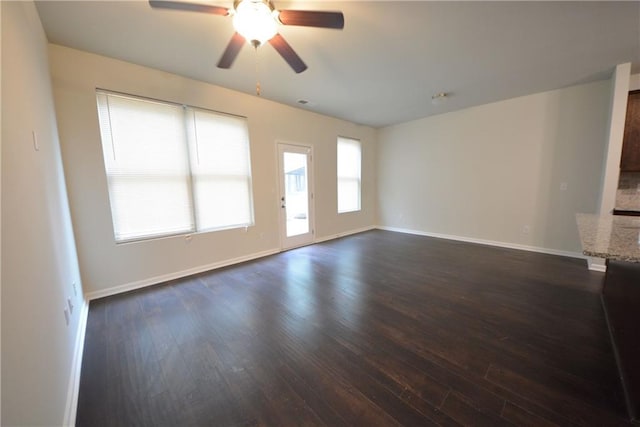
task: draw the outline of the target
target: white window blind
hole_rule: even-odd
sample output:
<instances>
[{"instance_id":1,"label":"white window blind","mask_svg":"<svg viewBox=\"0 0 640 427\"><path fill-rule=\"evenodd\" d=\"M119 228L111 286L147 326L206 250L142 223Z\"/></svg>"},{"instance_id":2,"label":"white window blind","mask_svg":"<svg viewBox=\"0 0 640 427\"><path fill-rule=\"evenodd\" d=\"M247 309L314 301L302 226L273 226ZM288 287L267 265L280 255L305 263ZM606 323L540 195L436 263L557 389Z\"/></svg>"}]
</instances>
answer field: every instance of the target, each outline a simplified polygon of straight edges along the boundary
<instances>
[{"instance_id":1,"label":"white window blind","mask_svg":"<svg viewBox=\"0 0 640 427\"><path fill-rule=\"evenodd\" d=\"M338 137L337 144L337 179L338 213L357 211L361 210L361 145L360 141L350 138Z\"/></svg>"},{"instance_id":2,"label":"white window blind","mask_svg":"<svg viewBox=\"0 0 640 427\"><path fill-rule=\"evenodd\" d=\"M106 92L98 90L97 99L102 142L115 237L117 242L143 239L168 235L251 225L253 221L249 141L246 119L178 105Z\"/></svg>"},{"instance_id":3,"label":"white window blind","mask_svg":"<svg viewBox=\"0 0 640 427\"><path fill-rule=\"evenodd\" d=\"M193 178L194 198L197 202L195 211L199 229L206 230L243 226L253 222L252 214L251 177L248 129L244 118L215 114L199 110L191 110L194 140L191 161Z\"/></svg>"}]
</instances>

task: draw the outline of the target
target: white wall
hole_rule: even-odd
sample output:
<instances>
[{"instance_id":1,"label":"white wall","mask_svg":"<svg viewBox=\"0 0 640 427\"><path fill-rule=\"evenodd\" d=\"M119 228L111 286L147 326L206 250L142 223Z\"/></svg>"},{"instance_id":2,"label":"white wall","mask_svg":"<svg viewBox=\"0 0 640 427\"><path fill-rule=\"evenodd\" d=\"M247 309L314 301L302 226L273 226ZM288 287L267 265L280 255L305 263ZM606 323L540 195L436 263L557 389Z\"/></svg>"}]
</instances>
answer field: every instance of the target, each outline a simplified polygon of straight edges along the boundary
<instances>
[{"instance_id":1,"label":"white wall","mask_svg":"<svg viewBox=\"0 0 640 427\"><path fill-rule=\"evenodd\" d=\"M0 261L0 425L2 422L2 410L1 379L2 378L1 371L1 356L2 352L1 347L2 347L1 342L1 329L2 321L1 323L2 315L1 305L2 273L2 262ZM0 134L0 224L2 219L1 210L1 198L1 175L2 177L1 169L2 171L1 164L2 140L1 131ZM0 102L0 129L2 129L2 107ZM0 28L1 30L2 14L2 7L0 7ZM2 86L0 83L0 100L2 100ZM1 42L0 44L0 64L2 55ZM0 82L2 78L2 71L0 66ZM1 232L2 228L0 225L0 242L1 240L2 234ZM1 261L1 245L0 243L0 259Z\"/></svg>"},{"instance_id":2,"label":"white wall","mask_svg":"<svg viewBox=\"0 0 640 427\"><path fill-rule=\"evenodd\" d=\"M578 212L596 212L602 167L609 101L609 81L603 81L513 99L431 117L381 129L378 136L378 157L379 223L383 226L547 250L574 253L581 252L574 214ZM561 190L561 183L567 183L567 190ZM523 232L525 226L529 226L529 234Z\"/></svg>"},{"instance_id":3,"label":"white wall","mask_svg":"<svg viewBox=\"0 0 640 427\"><path fill-rule=\"evenodd\" d=\"M276 141L310 144L314 146L316 227L316 239L375 225L375 156L376 134L375 129L312 113L212 85L124 62L55 45L50 45L50 58L57 115L81 271L85 287L91 296L107 294L115 290L161 281L173 276L204 269L221 262L279 249ZM248 117L250 130L255 216L255 227L194 235L189 244L182 236L118 245L114 242L96 108L95 87L198 106ZM336 140L338 135L361 139L363 146L363 188L362 209L360 213L338 215L336 203Z\"/></svg>"},{"instance_id":4,"label":"white wall","mask_svg":"<svg viewBox=\"0 0 640 427\"><path fill-rule=\"evenodd\" d=\"M2 251L2 425L61 425L64 420L74 353L83 305L78 267L64 180L47 59L47 43L34 4L30 2L1 2L2 16ZM69 295L76 307L67 327L63 313ZM39 152L34 149L32 129L38 134ZM80 295L75 296L71 286L76 281Z\"/></svg>"},{"instance_id":5,"label":"white wall","mask_svg":"<svg viewBox=\"0 0 640 427\"><path fill-rule=\"evenodd\" d=\"M610 81L609 107L608 114L607 131L605 141L603 162L599 198L599 207L597 213L604 215L611 214L616 206L617 192L620 175L620 162L622 150L628 91L632 89L634 82L630 77L631 63L619 64L613 69ZM590 270L606 272L606 259L588 257L588 266Z\"/></svg>"},{"instance_id":6,"label":"white wall","mask_svg":"<svg viewBox=\"0 0 640 427\"><path fill-rule=\"evenodd\" d=\"M1 302L1 293L2 283L1 279L2 275L2 263L0 262L0 425L2 422L2 403L1 405L2 400L1 389L2 391L1 382L1 353L2 355L1 346L1 327L2 323L1 321L2 317ZM0 224L2 219L1 210L1 192L1 172L2 168L1 167L2 137L0 132ZM0 129L2 129L2 112L1 114L2 109L1 102L0 105ZM2 15L2 7L0 7L0 27L1 29ZM0 101L2 98L2 86L0 83ZM1 42L0 44L0 64L2 55ZM2 71L0 66L0 82L2 78ZM1 232L2 228L0 225L0 242L2 234ZM0 245L0 259L1 261L1 243Z\"/></svg>"},{"instance_id":7,"label":"white wall","mask_svg":"<svg viewBox=\"0 0 640 427\"><path fill-rule=\"evenodd\" d=\"M626 116L626 112L630 82L630 77L631 63L626 63L617 65L612 73L608 107L609 105L606 140L606 144L604 150L605 155L603 167L602 184L601 183L599 213L603 215L611 214L615 206L620 173L620 165Z\"/></svg>"},{"instance_id":8,"label":"white wall","mask_svg":"<svg viewBox=\"0 0 640 427\"><path fill-rule=\"evenodd\" d=\"M640 73L636 74L634 74L630 76L629 89L629 91L640 90Z\"/></svg>"}]
</instances>

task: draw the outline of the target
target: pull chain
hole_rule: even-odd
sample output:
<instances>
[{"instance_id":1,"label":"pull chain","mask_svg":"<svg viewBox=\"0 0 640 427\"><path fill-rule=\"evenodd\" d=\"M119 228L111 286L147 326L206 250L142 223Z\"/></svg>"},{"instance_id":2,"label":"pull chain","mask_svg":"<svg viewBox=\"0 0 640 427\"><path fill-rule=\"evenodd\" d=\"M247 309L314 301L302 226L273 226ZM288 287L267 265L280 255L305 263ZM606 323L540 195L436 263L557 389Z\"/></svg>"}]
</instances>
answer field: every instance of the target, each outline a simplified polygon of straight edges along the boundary
<instances>
[{"instance_id":1,"label":"pull chain","mask_svg":"<svg viewBox=\"0 0 640 427\"><path fill-rule=\"evenodd\" d=\"M258 43L254 43L255 52L256 52L255 58L256 86L256 94L258 97L261 96L261 89L259 75L259 64L258 49L259 45Z\"/></svg>"}]
</instances>

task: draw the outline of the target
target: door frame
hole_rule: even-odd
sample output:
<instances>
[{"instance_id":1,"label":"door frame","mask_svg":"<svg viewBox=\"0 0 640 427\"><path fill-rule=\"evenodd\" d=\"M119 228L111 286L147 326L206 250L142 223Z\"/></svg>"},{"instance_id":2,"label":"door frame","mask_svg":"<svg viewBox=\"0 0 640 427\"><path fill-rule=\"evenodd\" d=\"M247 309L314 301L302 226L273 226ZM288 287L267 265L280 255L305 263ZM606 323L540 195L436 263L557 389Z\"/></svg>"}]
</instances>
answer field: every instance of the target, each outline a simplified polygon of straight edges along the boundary
<instances>
[{"instance_id":1,"label":"door frame","mask_svg":"<svg viewBox=\"0 0 640 427\"><path fill-rule=\"evenodd\" d=\"M315 188L314 165L314 154L312 145L303 143L280 141L276 141L276 155L277 197L276 204L278 211L278 233L279 237L280 251L284 251L295 248L308 245L315 243ZM286 238L286 219L285 215L286 211L281 204L281 198L285 193L283 172L284 172L282 153L288 147L292 147L298 149L306 150L308 155L307 174L308 208L309 232L301 235L290 238Z\"/></svg>"}]
</instances>

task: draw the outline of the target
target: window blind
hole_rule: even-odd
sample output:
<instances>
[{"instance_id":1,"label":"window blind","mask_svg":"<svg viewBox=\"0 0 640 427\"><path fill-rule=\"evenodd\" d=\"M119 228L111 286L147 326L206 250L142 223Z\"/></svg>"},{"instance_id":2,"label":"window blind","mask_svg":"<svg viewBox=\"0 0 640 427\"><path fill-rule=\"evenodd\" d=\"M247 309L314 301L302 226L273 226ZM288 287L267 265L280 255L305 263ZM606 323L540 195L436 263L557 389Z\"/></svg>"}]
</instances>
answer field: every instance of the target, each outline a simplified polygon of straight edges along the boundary
<instances>
[{"instance_id":1,"label":"window blind","mask_svg":"<svg viewBox=\"0 0 640 427\"><path fill-rule=\"evenodd\" d=\"M115 238L119 242L201 231L206 231L253 224L253 215L248 127L246 119L183 106L102 91L97 91L97 99L103 151Z\"/></svg>"},{"instance_id":2,"label":"window blind","mask_svg":"<svg viewBox=\"0 0 640 427\"><path fill-rule=\"evenodd\" d=\"M338 212L341 213L361 210L361 144L359 140L348 138L338 137L337 144L337 184Z\"/></svg>"},{"instance_id":3,"label":"window blind","mask_svg":"<svg viewBox=\"0 0 640 427\"><path fill-rule=\"evenodd\" d=\"M192 117L192 145L191 168L193 177L194 197L197 202L195 211L199 230L206 230L226 228L253 223L252 213L251 176L248 129L246 119L192 109L189 113Z\"/></svg>"}]
</instances>

